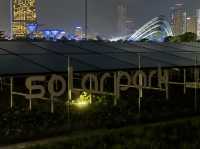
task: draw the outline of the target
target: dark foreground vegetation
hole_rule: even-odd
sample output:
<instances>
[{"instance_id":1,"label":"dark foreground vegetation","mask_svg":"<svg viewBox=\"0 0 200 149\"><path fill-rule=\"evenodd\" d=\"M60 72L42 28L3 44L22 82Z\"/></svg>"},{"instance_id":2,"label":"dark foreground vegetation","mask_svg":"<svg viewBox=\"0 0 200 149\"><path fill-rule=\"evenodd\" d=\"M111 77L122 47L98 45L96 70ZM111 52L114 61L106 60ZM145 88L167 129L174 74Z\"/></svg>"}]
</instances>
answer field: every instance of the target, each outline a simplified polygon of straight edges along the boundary
<instances>
[{"instance_id":1,"label":"dark foreground vegetation","mask_svg":"<svg viewBox=\"0 0 200 149\"><path fill-rule=\"evenodd\" d=\"M33 106L32 112L28 110L27 101L20 98L15 98L15 109L6 109L7 100L3 103L0 104L1 107L0 112L0 145L10 144L27 141L39 140L45 138L67 135L71 135L75 132L82 132L80 131L90 132L101 129L105 131L99 131L94 137L83 134L83 137L73 139L70 141L53 144L45 148L56 148L60 149L74 146L74 148L94 148L95 145L99 148L120 148L123 146L127 146L127 148L142 148L146 148L150 145L153 148L158 148L168 146L168 148L179 147L183 148L189 146L193 143L195 147L199 147L200 131L200 118L171 123L164 123L156 125L148 125L149 123L162 122L199 115L199 100L196 101L196 110L194 107L194 89L187 89L187 94L183 94L183 89L178 87L169 88L170 93L168 101L165 98L165 93L155 91L144 91L144 96L141 102L141 111L138 113L138 94L137 90L133 91L128 90L127 92L122 93L122 99L119 99L117 105L113 105L113 97L100 97L94 100L92 104L82 108L74 106L70 106L70 109L66 109L65 104L55 105L55 112L51 114L49 109L50 105L49 103L32 102ZM199 90L196 93L196 99L199 99ZM124 129L114 130L113 129L124 128ZM129 128L125 127L132 126Z\"/></svg>"},{"instance_id":2,"label":"dark foreground vegetation","mask_svg":"<svg viewBox=\"0 0 200 149\"><path fill-rule=\"evenodd\" d=\"M148 124L140 126L128 127L118 129L104 130L96 131L92 133L86 133L66 138L64 138L48 144L36 144L31 146L27 146L26 149L64 149L68 148L72 149L94 149L92 148L99 149L151 149L149 148L158 149L196 149L200 147L200 141L199 143L200 135L200 117L194 117L194 118L178 120L170 122L157 123L153 124Z\"/></svg>"},{"instance_id":3,"label":"dark foreground vegetation","mask_svg":"<svg viewBox=\"0 0 200 149\"><path fill-rule=\"evenodd\" d=\"M114 107L112 97L107 97L101 98L101 102L94 102L93 104L80 108L72 106L70 108L69 113L64 110L64 106L59 108L53 114L46 110L47 105L36 104L32 107L36 107L31 111L26 108L19 107L14 109L8 109L1 112L0 117L0 144L2 145L33 140L36 140L63 135L69 135L75 131L91 131L99 129L110 129L119 128L136 125L142 125L148 123L163 121L174 120L181 117L187 117L199 115L199 111L194 111L194 106L193 92L188 90L187 95L182 96L177 94L177 90L173 89L170 94L176 94L176 96L170 96L168 100L165 99L163 93L161 94L152 93L145 92L146 97L142 101L140 114L138 111L138 105L137 94L131 95L126 97L126 100L122 99L118 100L118 104ZM111 141L117 142L123 144L123 140L131 141L132 136L134 136L138 145L143 137L142 135L147 135L147 143L143 146L149 145L153 136L153 141L158 145L164 143L168 144L167 141L163 142L157 140L168 137L175 141L174 144L177 144L177 139L181 141L179 137L186 137L185 139L198 135L200 127L194 122L192 121L179 124L179 123L163 127L163 125L150 128L140 128L138 127L129 129L134 129L134 131L130 130L120 132L120 131L109 133L102 136L98 134L100 138L85 138L87 143L85 144L100 144L97 140L104 142L108 145L110 137ZM84 138L76 145L81 145ZM137 132L139 128L139 132L135 137L135 131ZM159 135L159 131L164 133L160 133L161 137ZM200 120L197 120L199 125ZM191 131L191 137L189 137ZM118 140L122 141L121 143ZM157 96L150 96L155 95Z\"/></svg>"}]
</instances>

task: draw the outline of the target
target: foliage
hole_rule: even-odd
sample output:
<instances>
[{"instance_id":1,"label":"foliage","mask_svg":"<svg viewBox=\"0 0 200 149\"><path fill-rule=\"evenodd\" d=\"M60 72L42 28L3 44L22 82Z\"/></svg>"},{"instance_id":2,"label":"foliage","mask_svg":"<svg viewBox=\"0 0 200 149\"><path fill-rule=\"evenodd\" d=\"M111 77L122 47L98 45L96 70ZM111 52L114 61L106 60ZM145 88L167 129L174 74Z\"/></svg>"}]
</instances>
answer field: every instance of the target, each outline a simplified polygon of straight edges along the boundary
<instances>
[{"instance_id":1,"label":"foliage","mask_svg":"<svg viewBox=\"0 0 200 149\"><path fill-rule=\"evenodd\" d=\"M192 42L196 41L197 37L198 36L194 33L188 32L185 33L181 35L171 37L173 36L169 36L164 39L165 42Z\"/></svg>"},{"instance_id":2,"label":"foliage","mask_svg":"<svg viewBox=\"0 0 200 149\"><path fill-rule=\"evenodd\" d=\"M49 113L49 104L42 104L34 105L32 112L25 109L20 108L3 110L0 114L0 144L12 143L43 138L65 134L69 134L74 131L99 129L106 128L110 129L124 127L130 125L141 124L160 121L165 121L171 119L176 119L177 117L181 117L190 116L199 113L194 113L193 98L194 94L193 90L187 90L187 94L179 94L183 89L179 87L169 88L170 95L168 100L165 99L165 95L163 93L144 91L144 97L141 101L141 111L142 112L138 113L138 96L136 92L130 91L126 91L130 93L124 93L124 98L117 99L118 103L117 105L113 105L113 96L99 96L95 99L93 96L93 103L86 106L82 108L76 106L70 105L69 109L63 107L64 111L60 108L53 113ZM88 101L88 95L83 94L83 100ZM19 98L15 98L15 105L16 107L17 100L22 101L20 96L17 97ZM119 145L113 146L115 147Z\"/></svg>"},{"instance_id":3,"label":"foliage","mask_svg":"<svg viewBox=\"0 0 200 149\"><path fill-rule=\"evenodd\" d=\"M173 37L171 36L167 36L166 38L165 36L164 42L171 42Z\"/></svg>"},{"instance_id":4,"label":"foliage","mask_svg":"<svg viewBox=\"0 0 200 149\"><path fill-rule=\"evenodd\" d=\"M187 42L196 41L197 37L197 35L195 33L187 32L185 34L181 35L180 36L182 42Z\"/></svg>"},{"instance_id":5,"label":"foliage","mask_svg":"<svg viewBox=\"0 0 200 149\"><path fill-rule=\"evenodd\" d=\"M157 149L161 148L166 149L170 148L171 149L184 148L182 149L199 148L200 146L199 140L200 138L199 130L200 128L200 117L194 117L196 118L177 120L179 121L168 122L162 123L150 124L138 126L125 127L125 128L106 130L108 129L87 133L82 133L75 136L67 137L64 139L56 141L52 143L40 145L33 145L26 148L29 149L63 149L67 148L80 149L78 148L85 149L91 149L95 148L100 149L102 148L107 149L122 149L145 148L152 148Z\"/></svg>"},{"instance_id":6,"label":"foliage","mask_svg":"<svg viewBox=\"0 0 200 149\"><path fill-rule=\"evenodd\" d=\"M149 39L145 38L144 38L139 41L141 42L149 42Z\"/></svg>"}]
</instances>

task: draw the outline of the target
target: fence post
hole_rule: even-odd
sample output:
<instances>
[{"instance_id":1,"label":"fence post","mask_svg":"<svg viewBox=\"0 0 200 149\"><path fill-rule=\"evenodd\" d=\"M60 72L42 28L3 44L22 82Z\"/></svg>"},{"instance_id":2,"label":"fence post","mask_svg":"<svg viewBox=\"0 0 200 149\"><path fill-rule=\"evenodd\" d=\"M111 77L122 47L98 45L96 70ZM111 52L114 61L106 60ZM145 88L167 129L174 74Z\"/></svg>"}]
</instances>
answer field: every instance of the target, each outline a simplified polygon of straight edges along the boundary
<instances>
[{"instance_id":1,"label":"fence post","mask_svg":"<svg viewBox=\"0 0 200 149\"><path fill-rule=\"evenodd\" d=\"M184 69L184 94L186 94L186 69Z\"/></svg>"},{"instance_id":2,"label":"fence post","mask_svg":"<svg viewBox=\"0 0 200 149\"><path fill-rule=\"evenodd\" d=\"M13 77L10 77L10 108L12 109L14 104L13 103Z\"/></svg>"},{"instance_id":3,"label":"fence post","mask_svg":"<svg viewBox=\"0 0 200 149\"><path fill-rule=\"evenodd\" d=\"M68 81L67 79L68 85L68 100L66 101L67 111L68 122L70 126L70 106L72 98L72 89L73 77L72 76L73 74L70 62L70 57L68 56L67 68L68 76Z\"/></svg>"},{"instance_id":4,"label":"fence post","mask_svg":"<svg viewBox=\"0 0 200 149\"><path fill-rule=\"evenodd\" d=\"M119 87L118 74L118 72L114 72L114 96L115 94L114 101L114 105L117 105L117 101L119 98L119 89L120 91Z\"/></svg>"},{"instance_id":5,"label":"fence post","mask_svg":"<svg viewBox=\"0 0 200 149\"><path fill-rule=\"evenodd\" d=\"M51 99L51 113L54 113L54 97L52 95L50 101Z\"/></svg>"},{"instance_id":6,"label":"fence post","mask_svg":"<svg viewBox=\"0 0 200 149\"><path fill-rule=\"evenodd\" d=\"M143 81L141 71L141 56L140 53L138 57L139 59L139 93L138 106L139 114L141 111L141 100L143 97L143 89L142 91L143 87L142 89L143 85Z\"/></svg>"},{"instance_id":7,"label":"fence post","mask_svg":"<svg viewBox=\"0 0 200 149\"><path fill-rule=\"evenodd\" d=\"M165 84L166 96L166 100L170 99L169 98L169 85L168 87L169 75L168 70L165 70L164 72Z\"/></svg>"},{"instance_id":8,"label":"fence post","mask_svg":"<svg viewBox=\"0 0 200 149\"><path fill-rule=\"evenodd\" d=\"M89 81L90 79L89 84L89 101L91 105L92 103L92 74L90 72L89 77Z\"/></svg>"},{"instance_id":9,"label":"fence post","mask_svg":"<svg viewBox=\"0 0 200 149\"><path fill-rule=\"evenodd\" d=\"M197 111L197 107L198 109L197 104L197 85L198 81L197 70L197 56L195 56L195 67L194 71L195 83L195 89L194 102L194 109L196 113Z\"/></svg>"},{"instance_id":10,"label":"fence post","mask_svg":"<svg viewBox=\"0 0 200 149\"><path fill-rule=\"evenodd\" d=\"M32 100L33 99L29 98L29 109L31 112L32 108ZM31 95L32 94L32 90L29 90L29 94Z\"/></svg>"}]
</instances>

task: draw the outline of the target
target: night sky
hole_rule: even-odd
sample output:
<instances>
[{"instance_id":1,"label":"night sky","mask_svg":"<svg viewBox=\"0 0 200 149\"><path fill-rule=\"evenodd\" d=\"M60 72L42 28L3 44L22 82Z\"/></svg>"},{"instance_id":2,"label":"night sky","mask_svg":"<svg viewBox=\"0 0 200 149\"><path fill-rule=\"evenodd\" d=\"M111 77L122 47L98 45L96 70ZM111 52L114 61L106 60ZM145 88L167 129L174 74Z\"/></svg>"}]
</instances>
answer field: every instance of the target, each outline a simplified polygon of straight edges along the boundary
<instances>
[{"instance_id":1,"label":"night sky","mask_svg":"<svg viewBox=\"0 0 200 149\"><path fill-rule=\"evenodd\" d=\"M84 0L37 0L38 22L43 25L41 28L49 28L47 27L62 28L68 32L72 31L73 26L83 25L84 21ZM194 15L195 9L200 8L200 0L128 0L129 6L129 16L135 20L135 27L137 28L142 25L149 20L156 16L162 15L169 16L169 8L176 3L184 3L186 7L190 12ZM89 12L88 21L89 31L98 33L101 35L113 35L116 31L116 12L115 8L116 0L88 0L89 5L88 8L88 14ZM9 0L0 0L0 30L8 30L9 22Z\"/></svg>"}]
</instances>

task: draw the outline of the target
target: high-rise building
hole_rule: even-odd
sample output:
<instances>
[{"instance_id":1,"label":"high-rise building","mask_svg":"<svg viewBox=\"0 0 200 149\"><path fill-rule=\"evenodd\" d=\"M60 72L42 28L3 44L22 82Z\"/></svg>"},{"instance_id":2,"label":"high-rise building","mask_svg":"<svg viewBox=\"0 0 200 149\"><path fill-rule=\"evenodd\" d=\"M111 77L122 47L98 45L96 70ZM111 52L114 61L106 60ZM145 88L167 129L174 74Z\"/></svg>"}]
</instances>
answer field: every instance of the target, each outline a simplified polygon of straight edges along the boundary
<instances>
[{"instance_id":1,"label":"high-rise building","mask_svg":"<svg viewBox=\"0 0 200 149\"><path fill-rule=\"evenodd\" d=\"M196 16L189 16L191 17L187 17L186 22L187 20L186 24L187 22L186 28L186 32L196 33L195 34L197 33L197 20Z\"/></svg>"},{"instance_id":2,"label":"high-rise building","mask_svg":"<svg viewBox=\"0 0 200 149\"><path fill-rule=\"evenodd\" d=\"M0 39L4 39L5 33L4 31L0 31Z\"/></svg>"},{"instance_id":3,"label":"high-rise building","mask_svg":"<svg viewBox=\"0 0 200 149\"><path fill-rule=\"evenodd\" d=\"M36 0L11 0L11 19L11 30L13 38L26 37L28 33L27 30L27 25L31 23L36 23L37 19L36 14Z\"/></svg>"},{"instance_id":4,"label":"high-rise building","mask_svg":"<svg viewBox=\"0 0 200 149\"><path fill-rule=\"evenodd\" d=\"M133 34L135 31L135 23L133 19L129 18L126 20L126 35Z\"/></svg>"},{"instance_id":5,"label":"high-rise building","mask_svg":"<svg viewBox=\"0 0 200 149\"><path fill-rule=\"evenodd\" d=\"M127 29L126 28L126 24L128 13L128 4L127 0L117 0L117 28L118 36L122 36L126 34Z\"/></svg>"},{"instance_id":6,"label":"high-rise building","mask_svg":"<svg viewBox=\"0 0 200 149\"><path fill-rule=\"evenodd\" d=\"M197 37L200 41L200 9L197 9L197 15L196 13L197 21Z\"/></svg>"},{"instance_id":7,"label":"high-rise building","mask_svg":"<svg viewBox=\"0 0 200 149\"><path fill-rule=\"evenodd\" d=\"M176 4L175 7L171 7L171 24L173 31L174 35L178 35L183 34L186 32L186 11L183 4Z\"/></svg>"},{"instance_id":8,"label":"high-rise building","mask_svg":"<svg viewBox=\"0 0 200 149\"><path fill-rule=\"evenodd\" d=\"M75 27L74 33L76 40L82 40L83 38L83 30L81 26L76 26L78 27Z\"/></svg>"}]
</instances>

